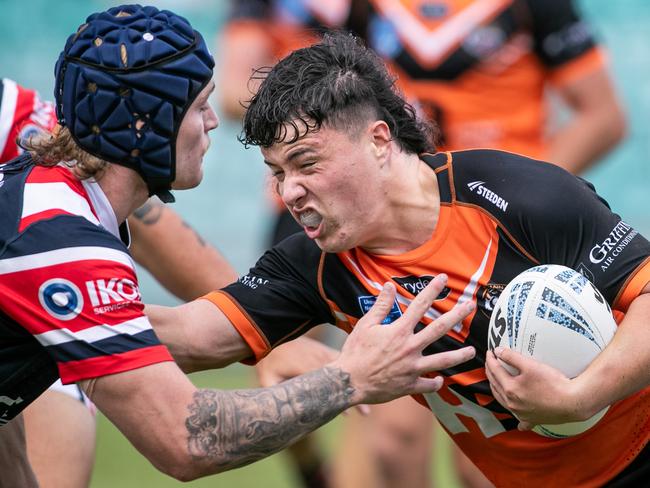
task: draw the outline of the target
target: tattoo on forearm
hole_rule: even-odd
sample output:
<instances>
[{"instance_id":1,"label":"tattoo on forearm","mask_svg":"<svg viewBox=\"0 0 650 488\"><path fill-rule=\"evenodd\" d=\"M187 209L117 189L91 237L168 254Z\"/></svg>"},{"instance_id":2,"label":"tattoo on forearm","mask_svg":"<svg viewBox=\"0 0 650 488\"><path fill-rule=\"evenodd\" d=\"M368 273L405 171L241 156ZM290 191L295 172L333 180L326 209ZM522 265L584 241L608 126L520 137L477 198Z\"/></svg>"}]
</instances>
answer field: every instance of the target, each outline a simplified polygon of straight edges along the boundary
<instances>
[{"instance_id":1,"label":"tattoo on forearm","mask_svg":"<svg viewBox=\"0 0 650 488\"><path fill-rule=\"evenodd\" d=\"M194 394L193 402L188 406L190 413L185 423L188 433L188 451L196 459L203 459L221 471L245 465L267 456L288 446L299 438L331 420L349 406L354 389L351 385L349 374L334 368L325 368L292 379L270 388L231 391L199 390Z\"/></svg>"},{"instance_id":2,"label":"tattoo on forearm","mask_svg":"<svg viewBox=\"0 0 650 488\"><path fill-rule=\"evenodd\" d=\"M205 241L199 234L199 233L194 230L189 224L184 221L182 221L183 225L189 230L194 233L194 234L201 246L205 246L206 245Z\"/></svg>"},{"instance_id":3,"label":"tattoo on forearm","mask_svg":"<svg viewBox=\"0 0 650 488\"><path fill-rule=\"evenodd\" d=\"M143 205L133 212L133 215L145 225L152 225L156 223L161 219L162 213L164 209L163 204L157 202L150 199Z\"/></svg>"}]
</instances>

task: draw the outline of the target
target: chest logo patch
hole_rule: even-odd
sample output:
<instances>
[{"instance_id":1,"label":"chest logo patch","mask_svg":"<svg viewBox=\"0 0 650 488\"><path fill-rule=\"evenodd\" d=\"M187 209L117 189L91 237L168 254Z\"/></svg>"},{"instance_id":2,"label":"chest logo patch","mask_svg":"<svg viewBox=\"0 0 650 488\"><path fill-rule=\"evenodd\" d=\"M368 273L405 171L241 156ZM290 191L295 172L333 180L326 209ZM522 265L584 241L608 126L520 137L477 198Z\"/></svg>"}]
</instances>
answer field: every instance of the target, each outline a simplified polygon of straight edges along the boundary
<instances>
[{"instance_id":1,"label":"chest logo patch","mask_svg":"<svg viewBox=\"0 0 650 488\"><path fill-rule=\"evenodd\" d=\"M414 276L401 277L392 277L393 280L412 295L417 296L434 278L434 276L426 275L428 276ZM449 294L451 290L447 287L444 288L436 298L436 300L441 300L446 298Z\"/></svg>"},{"instance_id":2,"label":"chest logo patch","mask_svg":"<svg viewBox=\"0 0 650 488\"><path fill-rule=\"evenodd\" d=\"M504 284L489 283L485 286L480 286L477 295L477 300L478 308L488 320L490 318L498 299L506 285Z\"/></svg>"},{"instance_id":3,"label":"chest logo patch","mask_svg":"<svg viewBox=\"0 0 650 488\"><path fill-rule=\"evenodd\" d=\"M402 316L402 312L398 305L397 301L394 301L393 305L385 318L382 322L382 324L386 325L390 324ZM369 311L376 301L378 297L371 295L366 296L359 296L358 299L362 314L366 314Z\"/></svg>"}]
</instances>

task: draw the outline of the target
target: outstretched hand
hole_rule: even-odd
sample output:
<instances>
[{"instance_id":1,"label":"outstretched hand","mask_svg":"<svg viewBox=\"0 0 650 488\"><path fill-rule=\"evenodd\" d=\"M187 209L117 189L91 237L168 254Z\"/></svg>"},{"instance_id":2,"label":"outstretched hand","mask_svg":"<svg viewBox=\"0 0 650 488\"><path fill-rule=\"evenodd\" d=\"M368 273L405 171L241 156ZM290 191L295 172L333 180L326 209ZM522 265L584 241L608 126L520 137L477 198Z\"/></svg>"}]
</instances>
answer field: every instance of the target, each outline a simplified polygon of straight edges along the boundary
<instances>
[{"instance_id":1,"label":"outstretched hand","mask_svg":"<svg viewBox=\"0 0 650 488\"><path fill-rule=\"evenodd\" d=\"M457 304L452 310L436 319L416 334L415 328L446 284L446 275L439 275L422 291L415 298L401 317L388 325L381 325L395 302L396 289L392 283L386 283L373 306L359 321L345 343L338 359L331 364L350 374L351 383L355 391L352 403L382 403L404 395L437 391L443 384L443 377L427 378L421 376L427 373L452 367L474 358L475 350L471 347L424 356L423 350L444 335L456 324L464 319L475 308L472 302Z\"/></svg>"}]
</instances>

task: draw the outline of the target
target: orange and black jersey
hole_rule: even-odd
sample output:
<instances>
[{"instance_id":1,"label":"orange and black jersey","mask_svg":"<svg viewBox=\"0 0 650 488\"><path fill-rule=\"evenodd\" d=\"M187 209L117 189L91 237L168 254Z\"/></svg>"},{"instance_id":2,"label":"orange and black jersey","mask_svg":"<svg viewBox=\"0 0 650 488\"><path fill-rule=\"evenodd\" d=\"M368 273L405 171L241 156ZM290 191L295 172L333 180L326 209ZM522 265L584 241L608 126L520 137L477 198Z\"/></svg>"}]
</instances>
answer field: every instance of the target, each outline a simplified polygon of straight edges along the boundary
<instances>
[{"instance_id":1,"label":"orange and black jersey","mask_svg":"<svg viewBox=\"0 0 650 488\"><path fill-rule=\"evenodd\" d=\"M499 486L524 485L536 486L601 484L619 473L648 441L650 429L650 388L614 405L599 426L578 437L553 441L529 432L518 432L516 419L493 399L484 370L489 318L494 303L504 286L516 275L531 266L548 263L561 264L581 271L595 283L615 311L621 315L650 279L650 243L612 211L588 183L555 166L510 153L490 150L476 150L423 156L423 161L436 171L441 199L439 221L431 239L416 249L400 255L375 255L358 248L338 254L324 253L302 233L293 235L265 254L252 269L236 283L206 296L225 313L260 359L273 347L301 334L314 325L329 322L349 331L374 302L383 282L393 281L399 292L386 323L400 316L416 294L435 276L445 272L449 277L448 284L424 318L421 328L461 300L475 300L478 306L474 313L427 350L429 354L473 344L478 353L474 360L442 372L446 379L444 389L420 399L433 409L442 425L475 463ZM576 462L565 462L570 455Z\"/></svg>"},{"instance_id":2,"label":"orange and black jersey","mask_svg":"<svg viewBox=\"0 0 650 488\"><path fill-rule=\"evenodd\" d=\"M405 0L369 0L372 6L366 37L370 46L389 62L398 75L401 87L426 113L437 121L443 133L445 149L455 150L476 147L486 147L518 152L541 158L545 150L546 106L543 89L550 84L559 87L583 78L604 66L604 58L588 26L579 16L571 0L440 0L433 2Z\"/></svg>"},{"instance_id":3,"label":"orange and black jersey","mask_svg":"<svg viewBox=\"0 0 650 488\"><path fill-rule=\"evenodd\" d=\"M358 0L321 0L317 1L301 0L288 2L280 0L238 0L231 3L225 30L225 35L234 39L239 35L262 36L267 39L270 48L275 58L279 60L293 50L307 46L317 41L322 34L331 29L357 32L365 30L365 24L356 24L365 21L367 17L356 12L367 11L367 2Z\"/></svg>"}]
</instances>

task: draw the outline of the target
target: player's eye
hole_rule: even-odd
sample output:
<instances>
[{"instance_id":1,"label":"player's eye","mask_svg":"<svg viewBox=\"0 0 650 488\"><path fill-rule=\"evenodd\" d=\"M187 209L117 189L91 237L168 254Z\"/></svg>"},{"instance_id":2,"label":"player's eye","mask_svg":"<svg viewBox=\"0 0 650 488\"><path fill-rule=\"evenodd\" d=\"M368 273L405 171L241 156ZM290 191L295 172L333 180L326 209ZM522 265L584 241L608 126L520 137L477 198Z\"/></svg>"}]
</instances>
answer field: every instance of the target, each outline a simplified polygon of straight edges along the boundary
<instances>
[{"instance_id":1,"label":"player's eye","mask_svg":"<svg viewBox=\"0 0 650 488\"><path fill-rule=\"evenodd\" d=\"M311 168L317 163L314 161L310 161L301 164L300 167L301 170L306 170Z\"/></svg>"}]
</instances>

